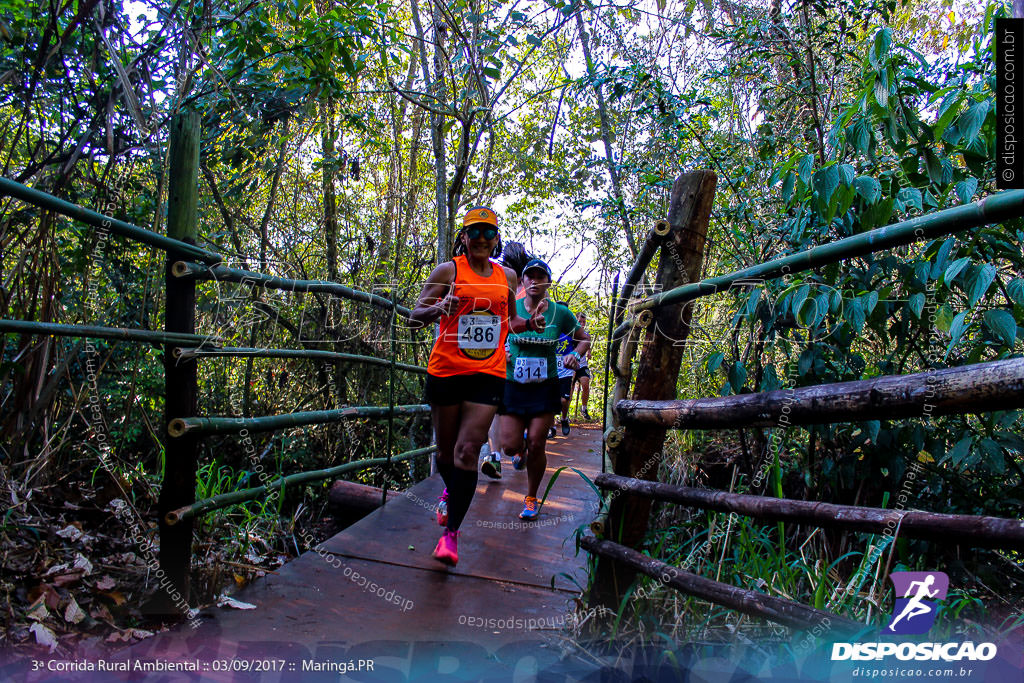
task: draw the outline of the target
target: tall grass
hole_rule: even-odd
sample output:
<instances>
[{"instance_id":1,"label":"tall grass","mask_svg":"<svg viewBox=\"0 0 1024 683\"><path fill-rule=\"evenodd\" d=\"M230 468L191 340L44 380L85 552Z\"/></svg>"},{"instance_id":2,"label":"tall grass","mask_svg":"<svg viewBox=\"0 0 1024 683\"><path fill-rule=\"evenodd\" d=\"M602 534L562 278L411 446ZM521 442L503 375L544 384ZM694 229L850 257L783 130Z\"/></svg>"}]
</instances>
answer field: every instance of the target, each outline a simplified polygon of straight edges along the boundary
<instances>
[{"instance_id":1,"label":"tall grass","mask_svg":"<svg viewBox=\"0 0 1024 683\"><path fill-rule=\"evenodd\" d=\"M879 628L887 623L893 607L892 591L886 577L893 571L931 569L924 555L899 554L893 536L853 533L841 544L820 528L793 524L762 523L750 518L655 503L650 531L639 549L671 565L719 582L810 605ZM613 619L602 622L590 620L573 634L578 638L595 635L593 628L621 645L733 641L737 638L763 642L775 641L782 645L792 640L796 631L683 594L655 579L641 574L624 596ZM982 630L980 623L987 613L983 603L973 592L954 589L942 604L934 634ZM707 454L678 448L680 440L703 446L699 432L680 439L670 435L658 480L675 484L694 486L695 460ZM780 463L776 457L768 477L769 493L782 497ZM1000 630L1008 632L1024 621L1024 617L1005 618ZM733 473L731 489L742 489ZM849 548L840 554L835 547Z\"/></svg>"}]
</instances>

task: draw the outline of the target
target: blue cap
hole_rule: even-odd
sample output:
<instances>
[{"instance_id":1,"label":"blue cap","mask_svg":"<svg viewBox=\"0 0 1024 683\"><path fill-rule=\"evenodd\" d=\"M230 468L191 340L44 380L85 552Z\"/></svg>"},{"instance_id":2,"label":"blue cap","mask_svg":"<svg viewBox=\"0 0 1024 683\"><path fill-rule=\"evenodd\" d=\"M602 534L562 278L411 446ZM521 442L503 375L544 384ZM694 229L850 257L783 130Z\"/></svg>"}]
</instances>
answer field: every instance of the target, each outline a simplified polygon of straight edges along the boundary
<instances>
[{"instance_id":1,"label":"blue cap","mask_svg":"<svg viewBox=\"0 0 1024 683\"><path fill-rule=\"evenodd\" d=\"M534 258L527 262L523 269L523 274L525 274L532 269L538 268L544 271L550 281L552 278L552 272L550 268L546 263L546 262L538 258Z\"/></svg>"}]
</instances>

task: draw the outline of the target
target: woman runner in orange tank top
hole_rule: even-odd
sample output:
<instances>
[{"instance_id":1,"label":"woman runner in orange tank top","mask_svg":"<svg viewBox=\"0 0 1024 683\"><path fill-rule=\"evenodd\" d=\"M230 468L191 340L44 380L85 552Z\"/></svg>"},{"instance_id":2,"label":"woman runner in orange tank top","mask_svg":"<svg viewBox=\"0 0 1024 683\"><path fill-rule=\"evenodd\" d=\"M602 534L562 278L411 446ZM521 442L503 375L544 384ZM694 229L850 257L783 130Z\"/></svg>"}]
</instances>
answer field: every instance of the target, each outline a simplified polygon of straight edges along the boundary
<instances>
[{"instance_id":1,"label":"woman runner in orange tank top","mask_svg":"<svg viewBox=\"0 0 1024 683\"><path fill-rule=\"evenodd\" d=\"M504 344L508 329L508 277L503 267L492 261L490 275L485 277L477 274L473 269L466 254L457 254L452 261L454 272L452 293L460 302L451 315L441 315L439 335L434 344L428 364L428 374L437 377L449 377L481 373L505 379L505 363Z\"/></svg>"},{"instance_id":2,"label":"woman runner in orange tank top","mask_svg":"<svg viewBox=\"0 0 1024 683\"><path fill-rule=\"evenodd\" d=\"M496 216L489 207L474 207L467 212L453 250L453 260L437 266L429 277L410 316L412 326L423 326L440 320L440 330L430 355L426 388L427 400L430 404L438 451L435 462L445 485L437 515L438 523L446 527L432 555L449 566L457 564L457 537L460 526L468 510L477 485L477 457L504 391L505 365L505 337L509 331L543 330L544 315L524 319L516 315L514 294L517 284L515 273L492 260L500 251Z\"/></svg>"}]
</instances>

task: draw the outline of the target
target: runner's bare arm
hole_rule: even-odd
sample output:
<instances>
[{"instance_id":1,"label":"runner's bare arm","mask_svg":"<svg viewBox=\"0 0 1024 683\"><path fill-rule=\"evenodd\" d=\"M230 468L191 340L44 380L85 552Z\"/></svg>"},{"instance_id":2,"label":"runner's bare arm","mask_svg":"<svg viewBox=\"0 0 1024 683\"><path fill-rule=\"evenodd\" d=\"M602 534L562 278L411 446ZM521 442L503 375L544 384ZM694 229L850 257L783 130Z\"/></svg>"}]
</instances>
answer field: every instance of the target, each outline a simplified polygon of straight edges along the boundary
<instances>
[{"instance_id":1,"label":"runner's bare arm","mask_svg":"<svg viewBox=\"0 0 1024 683\"><path fill-rule=\"evenodd\" d=\"M518 286L518 279L513 269L503 266L509 286L508 299L509 323L509 331L518 334L528 330L528 321L518 316L516 305L515 293Z\"/></svg>"},{"instance_id":2,"label":"runner's bare arm","mask_svg":"<svg viewBox=\"0 0 1024 683\"><path fill-rule=\"evenodd\" d=\"M410 327L417 329L434 322L443 315L449 315L459 306L459 298L454 295L453 285L455 274L455 267L453 262L446 262L439 265L431 272L409 317Z\"/></svg>"}]
</instances>

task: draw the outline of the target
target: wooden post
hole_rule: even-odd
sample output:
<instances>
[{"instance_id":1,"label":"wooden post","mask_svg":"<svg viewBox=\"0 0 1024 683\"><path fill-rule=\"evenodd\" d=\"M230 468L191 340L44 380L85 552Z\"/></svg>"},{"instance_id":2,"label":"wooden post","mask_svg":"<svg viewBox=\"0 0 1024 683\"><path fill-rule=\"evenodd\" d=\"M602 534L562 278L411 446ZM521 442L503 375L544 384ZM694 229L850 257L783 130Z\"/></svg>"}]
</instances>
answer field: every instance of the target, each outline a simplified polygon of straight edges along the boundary
<instances>
[{"instance_id":1,"label":"wooden post","mask_svg":"<svg viewBox=\"0 0 1024 683\"><path fill-rule=\"evenodd\" d=\"M381 505L386 505L388 500L388 478L391 474L391 459L393 451L394 433L394 424L395 394L394 389L397 351L396 346L396 327L397 285L393 282L391 296L393 304L389 323L390 351L390 360L388 386L388 396L389 406L387 433L387 457L388 461L385 467L381 488L382 490Z\"/></svg>"},{"instance_id":2,"label":"wooden post","mask_svg":"<svg viewBox=\"0 0 1024 683\"><path fill-rule=\"evenodd\" d=\"M708 223L718 177L713 172L704 170L685 174L677 178L672 190L668 221L672 229L661 246L656 284L664 291L700 280ZM674 400L682 355L692 313L692 303L656 308L653 322L646 329L632 399ZM622 439L610 450L614 473L625 477L655 478L666 433L666 428L630 425L622 429ZM649 499L618 496L612 500L609 510L606 537L629 547L636 547L646 533L651 504ZM636 570L606 557L599 557L590 597L591 605L617 609L622 596L635 579Z\"/></svg>"},{"instance_id":3,"label":"wooden post","mask_svg":"<svg viewBox=\"0 0 1024 683\"><path fill-rule=\"evenodd\" d=\"M619 285L619 276L617 272L614 281L609 311L608 334L606 341L606 353L604 373L604 384L602 414L602 436L606 433L609 420L608 411L609 380L609 372L611 364L611 335L615 325L615 316ZM607 471L606 459L607 459L606 439L602 438L602 473Z\"/></svg>"},{"instance_id":4,"label":"wooden post","mask_svg":"<svg viewBox=\"0 0 1024 683\"><path fill-rule=\"evenodd\" d=\"M187 434L177 437L168 436L167 428L173 419L196 416L197 402L197 362L195 358L177 359L174 354L175 345L165 345L165 468L158 505L160 541L159 556L160 568L170 584L169 589L158 591L153 607L165 614L181 612L189 598L189 579L193 533L192 519L170 527L165 520L167 512L195 503L198 434ZM168 213L168 236L189 243L196 243L196 235L199 144L199 114L192 111L178 115L171 123ZM172 264L185 258L185 254L168 251L165 272L166 294L166 332L193 334L195 329L195 280L174 277Z\"/></svg>"}]
</instances>

